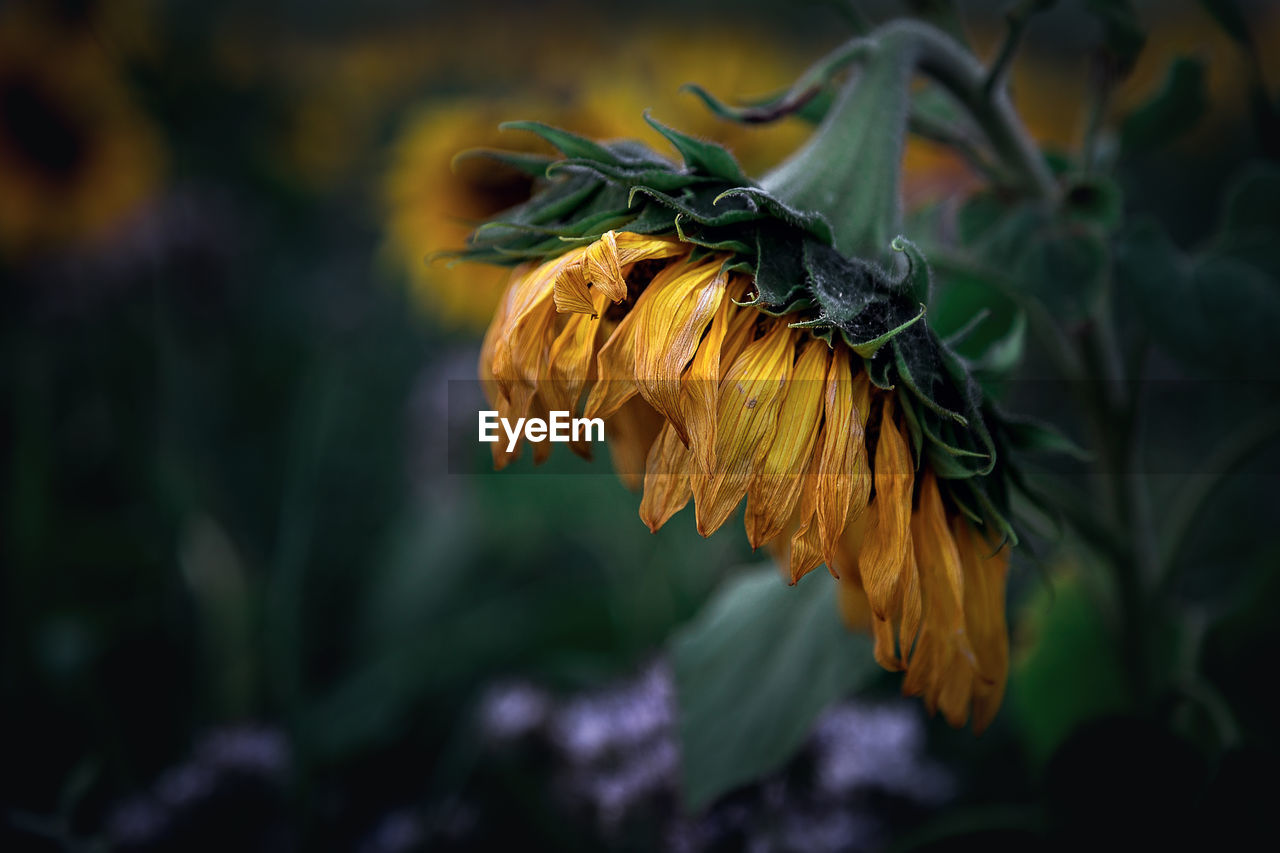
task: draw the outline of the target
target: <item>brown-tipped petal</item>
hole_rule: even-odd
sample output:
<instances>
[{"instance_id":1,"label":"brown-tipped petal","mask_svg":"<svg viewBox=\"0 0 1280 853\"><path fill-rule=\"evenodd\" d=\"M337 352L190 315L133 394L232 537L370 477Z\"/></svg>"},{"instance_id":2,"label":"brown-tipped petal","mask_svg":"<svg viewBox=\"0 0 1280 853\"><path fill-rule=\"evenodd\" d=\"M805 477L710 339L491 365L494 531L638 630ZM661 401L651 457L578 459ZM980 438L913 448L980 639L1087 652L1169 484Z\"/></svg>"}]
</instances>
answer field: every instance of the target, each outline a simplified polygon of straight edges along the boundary
<instances>
[{"instance_id":1,"label":"brown-tipped petal","mask_svg":"<svg viewBox=\"0 0 1280 853\"><path fill-rule=\"evenodd\" d=\"M859 583L866 587L862 580L858 562L869 528L868 515L864 513L850 520L840 537L833 553L824 555L824 559L833 575L840 577L847 573L859 577Z\"/></svg>"},{"instance_id":2,"label":"brown-tipped petal","mask_svg":"<svg viewBox=\"0 0 1280 853\"><path fill-rule=\"evenodd\" d=\"M875 461L875 496L868 508L869 518L867 534L857 562L873 608L879 617L887 618L897 597L896 590L911 542L911 513L913 482L913 462L908 444L894 422L891 398L885 398Z\"/></svg>"},{"instance_id":3,"label":"brown-tipped petal","mask_svg":"<svg viewBox=\"0 0 1280 853\"><path fill-rule=\"evenodd\" d=\"M903 577L899 586L901 595L901 620L899 626L899 646L902 660L905 664L911 657L913 647L919 634L923 613L923 605L920 587L920 576L915 554L915 549L912 544L909 548L903 570Z\"/></svg>"},{"instance_id":4,"label":"brown-tipped petal","mask_svg":"<svg viewBox=\"0 0 1280 853\"><path fill-rule=\"evenodd\" d=\"M855 380L850 363L850 351L840 344L832 353L824 387L824 423L818 472L821 497L816 507L824 554L829 564L833 561L838 540L849 519L860 514L866 505L871 485L866 459L864 432L868 414L869 382L865 373L860 371Z\"/></svg>"},{"instance_id":5,"label":"brown-tipped petal","mask_svg":"<svg viewBox=\"0 0 1280 853\"><path fill-rule=\"evenodd\" d=\"M551 456L553 445L548 437L540 441L529 441L533 449L533 459L535 465L541 465ZM531 416L548 422L550 414L549 408L542 399L540 393L534 396L531 406Z\"/></svg>"},{"instance_id":6,"label":"brown-tipped petal","mask_svg":"<svg viewBox=\"0 0 1280 853\"><path fill-rule=\"evenodd\" d=\"M822 564L822 556L816 518L811 514L791 538L787 560L791 582L796 583L805 575Z\"/></svg>"},{"instance_id":7,"label":"brown-tipped petal","mask_svg":"<svg viewBox=\"0 0 1280 853\"><path fill-rule=\"evenodd\" d=\"M633 397L605 422L605 431L614 470L627 488L633 491L640 489L642 485L648 454L665 422L663 418L642 400Z\"/></svg>"},{"instance_id":8,"label":"brown-tipped petal","mask_svg":"<svg viewBox=\"0 0 1280 853\"><path fill-rule=\"evenodd\" d=\"M672 237L658 237L626 231L613 233L617 250L619 266L624 269L641 261L667 259L681 256L690 252L690 245Z\"/></svg>"},{"instance_id":9,"label":"brown-tipped petal","mask_svg":"<svg viewBox=\"0 0 1280 853\"><path fill-rule=\"evenodd\" d=\"M991 555L992 547L962 516L952 518L952 531L960 551L965 577L965 615L968 632L977 661L973 692L973 724L975 732L979 732L987 726L1001 704L1009 669L1009 649L1005 610L1005 592L1010 548L1006 546Z\"/></svg>"},{"instance_id":10,"label":"brown-tipped petal","mask_svg":"<svg viewBox=\"0 0 1280 853\"><path fill-rule=\"evenodd\" d=\"M597 354L597 382L593 387L586 403L584 416L589 418L598 417L609 417L638 392L636 381L636 344L638 319L643 313L648 302L654 297L654 287L647 287L640 295L631 310L626 314Z\"/></svg>"},{"instance_id":11,"label":"brown-tipped petal","mask_svg":"<svg viewBox=\"0 0 1280 853\"><path fill-rule=\"evenodd\" d=\"M762 456L749 484L745 524L749 543L755 548L777 536L782 530L798 505L802 487L811 465L823 409L822 395L827 366L829 346L820 340L812 339L806 343L796 362L779 411L776 430L768 449Z\"/></svg>"},{"instance_id":12,"label":"brown-tipped petal","mask_svg":"<svg viewBox=\"0 0 1280 853\"><path fill-rule=\"evenodd\" d=\"M554 281L552 293L557 313L576 313L594 316L600 311L595 307L592 293L582 265L576 264L564 268Z\"/></svg>"},{"instance_id":13,"label":"brown-tipped petal","mask_svg":"<svg viewBox=\"0 0 1280 853\"><path fill-rule=\"evenodd\" d=\"M543 384L539 390L547 399L549 407L554 410L577 412L579 400L584 386L589 376L596 351L596 341L601 322L596 318L605 301L603 294L598 294L595 298L597 310L591 314L577 313L568 318L563 328L551 345L549 359L550 381Z\"/></svg>"},{"instance_id":14,"label":"brown-tipped petal","mask_svg":"<svg viewBox=\"0 0 1280 853\"><path fill-rule=\"evenodd\" d=\"M954 727L963 727L968 720L973 692L974 677L972 667L954 645L950 648L950 659L938 675L938 683L935 688L937 695L937 704L947 722Z\"/></svg>"},{"instance_id":15,"label":"brown-tipped petal","mask_svg":"<svg viewBox=\"0 0 1280 853\"><path fill-rule=\"evenodd\" d=\"M973 653L966 636L964 605L964 581L959 552L947 522L945 510L933 471L927 467L921 484L918 509L912 518L911 532L923 583L922 592L926 607L926 618L954 634L955 639L966 658L973 659Z\"/></svg>"},{"instance_id":16,"label":"brown-tipped petal","mask_svg":"<svg viewBox=\"0 0 1280 853\"><path fill-rule=\"evenodd\" d=\"M721 377L721 363L722 348L731 323L731 311L736 310L732 302L734 291L731 284L725 290L711 323L695 354L685 375L682 390L681 405L689 441L695 464L702 473L709 474L713 468L716 431L717 395Z\"/></svg>"},{"instance_id":17,"label":"brown-tipped petal","mask_svg":"<svg viewBox=\"0 0 1280 853\"><path fill-rule=\"evenodd\" d=\"M498 344L505 336L512 303L519 285L535 267L530 264L523 264L513 270L506 289L495 310L495 314L484 335L478 367L479 376L482 381L489 382L495 379L493 364L495 352ZM496 400L496 396L488 396L491 403Z\"/></svg>"},{"instance_id":18,"label":"brown-tipped petal","mask_svg":"<svg viewBox=\"0 0 1280 853\"><path fill-rule=\"evenodd\" d=\"M723 298L728 276L721 270L722 259L712 258L706 262L694 265L672 264L655 277L648 289L653 293L642 308L636 308L635 372L637 385L642 396L670 421L683 442L687 445L689 440L685 423L681 377L698 348L704 332L712 321Z\"/></svg>"},{"instance_id":19,"label":"brown-tipped petal","mask_svg":"<svg viewBox=\"0 0 1280 853\"><path fill-rule=\"evenodd\" d=\"M620 302L626 297L627 288L619 256L617 236L615 232L609 231L587 249L583 264L584 278L615 303Z\"/></svg>"},{"instance_id":20,"label":"brown-tipped petal","mask_svg":"<svg viewBox=\"0 0 1280 853\"><path fill-rule=\"evenodd\" d=\"M783 576L789 577L790 583L795 584L806 574L821 565L822 561L818 531L814 507L817 499L816 461L811 458L809 470L804 477L799 503L783 534L765 544L779 565L788 567Z\"/></svg>"},{"instance_id":21,"label":"brown-tipped petal","mask_svg":"<svg viewBox=\"0 0 1280 853\"><path fill-rule=\"evenodd\" d=\"M912 518L912 541L919 570L921 595L923 603L923 624L904 679L904 691L922 695L930 708L940 708L952 725L962 725L968 717L976 660L966 633L962 588L956 589L956 578L960 573L960 555L947 524L945 512L932 470L926 468L921 484L919 505Z\"/></svg>"},{"instance_id":22,"label":"brown-tipped petal","mask_svg":"<svg viewBox=\"0 0 1280 853\"><path fill-rule=\"evenodd\" d=\"M777 426L778 411L791 370L795 332L779 320L764 338L749 344L726 372L719 391L717 409L716 466L711 476L695 472L692 476L698 531L706 537L724 523L745 494L749 479Z\"/></svg>"},{"instance_id":23,"label":"brown-tipped petal","mask_svg":"<svg viewBox=\"0 0 1280 853\"><path fill-rule=\"evenodd\" d=\"M504 323L495 335L491 367L494 376L508 393L511 385L520 381L535 383L544 377L551 340L554 334L554 304L551 298L553 283L566 267L578 261L585 250L576 249L558 258L544 263L513 283L508 292Z\"/></svg>"},{"instance_id":24,"label":"brown-tipped petal","mask_svg":"<svg viewBox=\"0 0 1280 853\"><path fill-rule=\"evenodd\" d=\"M691 496L689 472L691 461L689 453L669 423L665 423L648 455L644 480L644 492L640 508L640 517L654 533L673 515L687 504Z\"/></svg>"},{"instance_id":25,"label":"brown-tipped petal","mask_svg":"<svg viewBox=\"0 0 1280 853\"><path fill-rule=\"evenodd\" d=\"M883 619L872 615L872 631L875 643L873 653L875 659L880 666L889 671L901 671L904 667L895 647L894 630L891 621L887 619Z\"/></svg>"},{"instance_id":26,"label":"brown-tipped petal","mask_svg":"<svg viewBox=\"0 0 1280 853\"><path fill-rule=\"evenodd\" d=\"M754 338L758 322L764 315L752 308L742 308L738 306L731 306L728 329L725 335L720 354L721 380L725 370L734 363ZM741 277L733 278L726 290L726 294L739 294L749 287L749 283L745 282Z\"/></svg>"}]
</instances>

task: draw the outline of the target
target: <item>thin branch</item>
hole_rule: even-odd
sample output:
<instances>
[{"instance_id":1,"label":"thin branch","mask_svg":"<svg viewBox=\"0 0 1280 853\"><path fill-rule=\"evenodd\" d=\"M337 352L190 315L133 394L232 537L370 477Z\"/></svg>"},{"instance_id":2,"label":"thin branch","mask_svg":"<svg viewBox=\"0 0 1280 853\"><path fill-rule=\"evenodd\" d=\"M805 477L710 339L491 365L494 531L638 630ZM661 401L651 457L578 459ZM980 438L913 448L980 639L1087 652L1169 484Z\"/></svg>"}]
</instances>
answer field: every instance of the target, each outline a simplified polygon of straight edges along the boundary
<instances>
[{"instance_id":1,"label":"thin branch","mask_svg":"<svg viewBox=\"0 0 1280 853\"><path fill-rule=\"evenodd\" d=\"M1251 460L1255 454L1269 445L1280 432L1280 410L1272 410L1242 427L1216 448L1204 464L1205 473L1191 475L1173 502L1163 531L1165 546L1162 550L1160 563L1161 569L1160 590L1167 591L1175 577L1176 560L1195 521L1205 506L1231 474Z\"/></svg>"},{"instance_id":2,"label":"thin branch","mask_svg":"<svg viewBox=\"0 0 1280 853\"><path fill-rule=\"evenodd\" d=\"M1005 81L1011 62L1020 45L1031 18L1053 6L1056 0L1023 0L1007 10L1005 14L1007 33L995 60L994 59L982 88L988 97Z\"/></svg>"}]
</instances>

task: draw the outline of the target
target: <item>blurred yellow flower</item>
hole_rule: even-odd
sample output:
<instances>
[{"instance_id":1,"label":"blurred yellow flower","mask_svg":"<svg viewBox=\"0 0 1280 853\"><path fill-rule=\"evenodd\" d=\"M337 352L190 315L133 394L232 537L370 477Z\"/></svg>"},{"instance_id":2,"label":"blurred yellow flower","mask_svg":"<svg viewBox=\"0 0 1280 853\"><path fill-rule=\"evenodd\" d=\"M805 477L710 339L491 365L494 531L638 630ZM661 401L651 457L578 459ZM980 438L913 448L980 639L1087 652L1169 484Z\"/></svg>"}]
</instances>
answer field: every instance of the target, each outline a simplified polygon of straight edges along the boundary
<instances>
[{"instance_id":1,"label":"blurred yellow flower","mask_svg":"<svg viewBox=\"0 0 1280 853\"><path fill-rule=\"evenodd\" d=\"M113 63L93 36L42 18L21 5L0 12L0 187L0 251L12 254L96 236L126 215L158 188L164 169L164 148L156 130L134 104Z\"/></svg>"},{"instance_id":2,"label":"blurred yellow flower","mask_svg":"<svg viewBox=\"0 0 1280 853\"><path fill-rule=\"evenodd\" d=\"M755 34L681 30L678 34L654 28L631 31L623 44L586 39L582 50L556 50L553 43L522 82L523 92L497 97L476 94L429 99L411 114L395 141L383 185L388 237L383 255L389 266L406 274L421 310L447 327L482 329L491 317L506 275L485 266L427 264L429 253L460 248L473 225L521 199L532 188L526 178L489 162L462 162L454 171L449 166L456 152L475 147L511 147L516 134L499 134L498 123L514 117L535 119L596 138L612 139L642 136L649 132L641 117L645 110L726 145L751 170L774 164L801 141L810 129L798 120L761 128L744 127L714 118L697 99L679 90L685 82L697 82L717 91L756 96L781 88L797 72L799 54ZM585 64L593 68L590 75L580 73ZM733 43L734 50L715 49Z\"/></svg>"}]
</instances>

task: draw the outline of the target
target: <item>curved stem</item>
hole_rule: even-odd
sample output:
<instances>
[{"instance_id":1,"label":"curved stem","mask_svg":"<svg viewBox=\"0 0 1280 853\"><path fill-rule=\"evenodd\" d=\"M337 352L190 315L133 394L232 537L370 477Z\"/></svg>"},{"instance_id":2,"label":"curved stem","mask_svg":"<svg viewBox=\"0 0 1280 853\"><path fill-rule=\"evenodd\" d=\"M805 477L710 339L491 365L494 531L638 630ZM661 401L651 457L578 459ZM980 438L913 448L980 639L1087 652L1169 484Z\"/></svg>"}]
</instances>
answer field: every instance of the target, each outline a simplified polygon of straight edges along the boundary
<instances>
[{"instance_id":1,"label":"curved stem","mask_svg":"<svg viewBox=\"0 0 1280 853\"><path fill-rule=\"evenodd\" d=\"M956 41L938 29L915 21L899 20L887 23L868 36L853 39L830 54L799 79L786 96L787 100L816 94L814 87L824 84L834 72L854 63L864 63L879 53L896 54L916 70L928 76L949 92L974 118L1004 166L1022 179L1026 189L1036 196L1049 199L1057 195L1057 187L1037 147L1025 129L1011 104L999 73L992 73L975 57ZM853 78L846 86L857 86L860 80ZM769 175L785 169L785 162ZM771 177L767 175L763 180L767 184ZM850 117L862 121L867 117Z\"/></svg>"},{"instance_id":2,"label":"curved stem","mask_svg":"<svg viewBox=\"0 0 1280 853\"><path fill-rule=\"evenodd\" d=\"M982 128L998 157L1025 182L1026 188L1039 197L1050 199L1057 195L1057 187L1038 149L1023 126L1010 101L1004 85L989 86L990 75L982 63L955 41L937 29L909 21L886 24L875 35L887 49L901 49L914 55L917 69L931 78L954 96L966 109Z\"/></svg>"},{"instance_id":3,"label":"curved stem","mask_svg":"<svg viewBox=\"0 0 1280 853\"><path fill-rule=\"evenodd\" d=\"M1035 199L1054 200L1058 189L1040 153L1015 114L1003 86L990 87L988 70L964 47L934 27L912 21L892 21L866 37L848 42L811 70L776 105L789 105L808 96L814 81L830 79L828 70L846 63L859 65L857 73L844 83L819 126L807 142L759 180L762 187L773 196L800 209L821 213L831 222L835 247L845 254L878 259L891 264L887 243L900 230L902 153L912 105L911 82L918 73L930 77L956 100L985 138L1002 172L1008 172L1017 188Z\"/></svg>"}]
</instances>

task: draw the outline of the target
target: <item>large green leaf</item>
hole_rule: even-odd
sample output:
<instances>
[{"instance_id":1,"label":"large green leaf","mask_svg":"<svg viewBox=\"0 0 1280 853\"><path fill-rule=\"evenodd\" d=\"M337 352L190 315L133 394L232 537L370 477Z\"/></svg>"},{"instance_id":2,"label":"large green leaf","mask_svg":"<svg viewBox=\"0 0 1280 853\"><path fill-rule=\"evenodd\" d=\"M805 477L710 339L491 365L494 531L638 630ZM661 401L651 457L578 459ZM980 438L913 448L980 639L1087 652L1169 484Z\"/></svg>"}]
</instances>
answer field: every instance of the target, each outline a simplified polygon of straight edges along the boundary
<instances>
[{"instance_id":1,"label":"large green leaf","mask_svg":"<svg viewBox=\"0 0 1280 853\"><path fill-rule=\"evenodd\" d=\"M1227 192L1223 222L1213 246L1215 253L1236 258L1247 262L1280 280L1280 206L1276 202L1280 195L1280 167L1270 163L1259 163L1249 166Z\"/></svg>"},{"instance_id":2,"label":"large green leaf","mask_svg":"<svg viewBox=\"0 0 1280 853\"><path fill-rule=\"evenodd\" d=\"M1238 258L1216 254L1189 256L1181 252L1156 223L1149 221L1136 224L1123 238L1118 251L1117 280L1120 304L1140 318L1168 351L1193 367L1257 377L1275 375L1273 340L1275 329L1280 327L1280 288L1271 276Z\"/></svg>"},{"instance_id":3,"label":"large green leaf","mask_svg":"<svg viewBox=\"0 0 1280 853\"><path fill-rule=\"evenodd\" d=\"M1202 60L1180 56L1171 65L1161 90L1150 100L1136 109L1125 118L1121 130L1121 147L1123 155L1140 156L1165 146L1193 128L1208 108L1207 83L1207 68Z\"/></svg>"},{"instance_id":4,"label":"large green leaf","mask_svg":"<svg viewBox=\"0 0 1280 853\"><path fill-rule=\"evenodd\" d=\"M836 587L826 573L813 572L795 587L788 587L771 565L742 573L723 588L693 623L674 639L672 653L679 708L679 732L684 758L684 799L690 809L700 809L720 795L779 767L800 747L817 715L831 702L867 682L877 671L868 637L847 632L839 617L835 602Z\"/></svg>"},{"instance_id":5,"label":"large green leaf","mask_svg":"<svg viewBox=\"0 0 1280 853\"><path fill-rule=\"evenodd\" d=\"M1126 674L1106 619L1098 604L1078 576L1065 576L1051 589L1044 589L1022 612L1020 623L1034 640L1014 666L1009 683L1008 703L1032 761L1041 765L1082 721L1125 710L1131 701Z\"/></svg>"}]
</instances>

